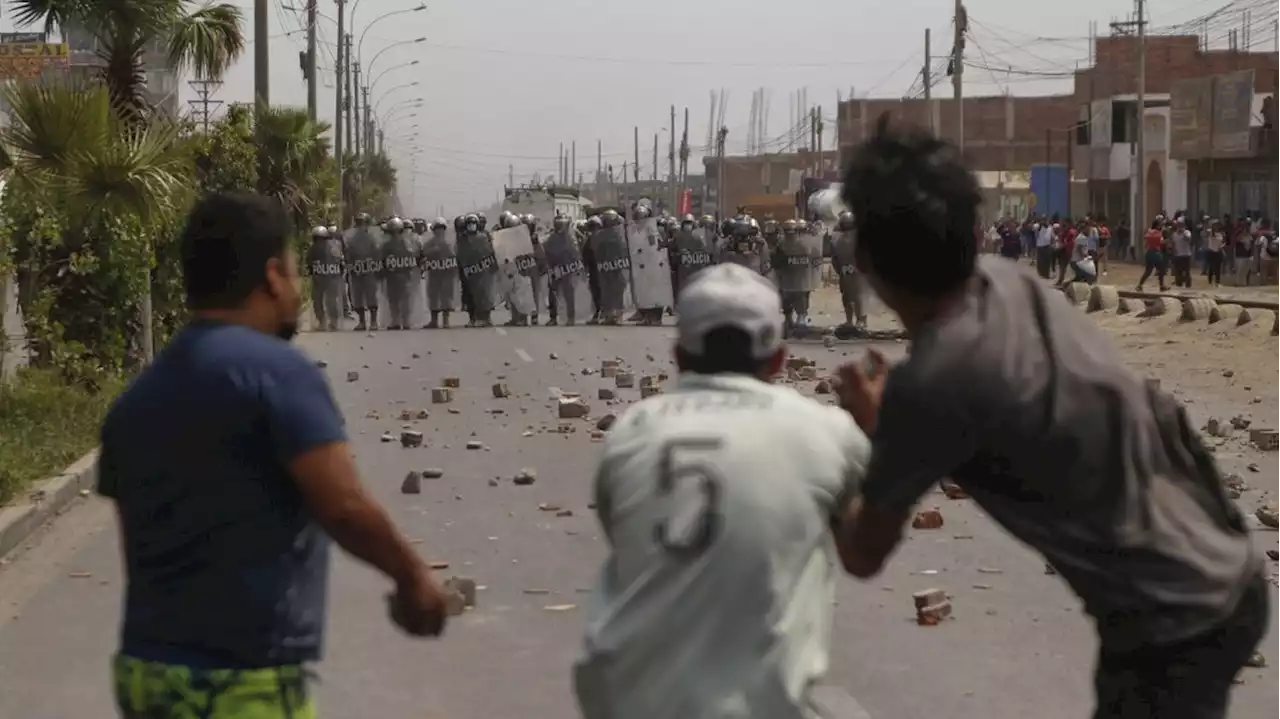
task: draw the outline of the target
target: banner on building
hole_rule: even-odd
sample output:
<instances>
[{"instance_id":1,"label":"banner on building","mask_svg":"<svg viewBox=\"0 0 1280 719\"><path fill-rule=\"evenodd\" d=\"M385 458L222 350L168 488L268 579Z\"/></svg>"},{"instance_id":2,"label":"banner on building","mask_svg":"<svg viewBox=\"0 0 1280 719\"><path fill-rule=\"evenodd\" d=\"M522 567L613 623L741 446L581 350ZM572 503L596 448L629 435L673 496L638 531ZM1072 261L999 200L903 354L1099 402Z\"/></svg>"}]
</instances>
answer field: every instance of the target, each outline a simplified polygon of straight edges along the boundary
<instances>
[{"instance_id":1,"label":"banner on building","mask_svg":"<svg viewBox=\"0 0 1280 719\"><path fill-rule=\"evenodd\" d=\"M685 189L680 192L677 214L681 217L692 212L693 202L693 194L691 189Z\"/></svg>"},{"instance_id":2,"label":"banner on building","mask_svg":"<svg viewBox=\"0 0 1280 719\"><path fill-rule=\"evenodd\" d=\"M1094 100L1090 103L1089 110L1090 114L1088 119L1090 146L1094 148L1110 148L1112 144L1112 102L1109 98L1100 100Z\"/></svg>"},{"instance_id":3,"label":"banner on building","mask_svg":"<svg viewBox=\"0 0 1280 719\"><path fill-rule=\"evenodd\" d=\"M47 39L46 34L41 32L0 32L0 44L19 43L45 43Z\"/></svg>"},{"instance_id":4,"label":"banner on building","mask_svg":"<svg viewBox=\"0 0 1280 719\"><path fill-rule=\"evenodd\" d=\"M1250 149L1250 126L1253 106L1254 70L1250 69L1215 76L1213 80L1212 151L1215 156L1222 155L1249 154Z\"/></svg>"},{"instance_id":5,"label":"banner on building","mask_svg":"<svg viewBox=\"0 0 1280 719\"><path fill-rule=\"evenodd\" d=\"M1174 159L1194 159L1208 156L1212 149L1214 110L1214 77L1204 77L1176 81L1170 84L1170 157Z\"/></svg>"},{"instance_id":6,"label":"banner on building","mask_svg":"<svg viewBox=\"0 0 1280 719\"><path fill-rule=\"evenodd\" d=\"M37 78L42 71L48 68L66 68L69 64L69 49L66 43L31 42L0 42L0 80Z\"/></svg>"}]
</instances>

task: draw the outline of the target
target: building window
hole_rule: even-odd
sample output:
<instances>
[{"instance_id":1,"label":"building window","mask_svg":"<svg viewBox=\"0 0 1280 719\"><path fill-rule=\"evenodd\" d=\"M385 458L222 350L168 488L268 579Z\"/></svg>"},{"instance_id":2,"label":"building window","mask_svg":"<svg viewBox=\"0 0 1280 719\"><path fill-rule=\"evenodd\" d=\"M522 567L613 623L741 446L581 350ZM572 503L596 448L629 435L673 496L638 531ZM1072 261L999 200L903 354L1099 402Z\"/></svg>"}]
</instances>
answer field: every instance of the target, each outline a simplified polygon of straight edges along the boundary
<instances>
[{"instance_id":1,"label":"building window","mask_svg":"<svg viewBox=\"0 0 1280 719\"><path fill-rule=\"evenodd\" d=\"M1079 146L1086 146L1090 145L1090 136L1091 110L1089 105L1085 104L1080 107L1079 118L1075 130L1075 144Z\"/></svg>"},{"instance_id":2,"label":"building window","mask_svg":"<svg viewBox=\"0 0 1280 719\"><path fill-rule=\"evenodd\" d=\"M1199 183L1198 194L1199 205L1198 209L1200 214L1212 217L1220 217L1224 214L1231 212L1230 201L1230 183L1225 181L1203 181Z\"/></svg>"},{"instance_id":3,"label":"building window","mask_svg":"<svg viewBox=\"0 0 1280 719\"><path fill-rule=\"evenodd\" d=\"M1241 216L1247 213L1252 215L1267 209L1268 188L1269 184L1267 174L1255 172L1236 173L1233 177L1232 189L1233 198L1232 209L1234 215Z\"/></svg>"}]
</instances>

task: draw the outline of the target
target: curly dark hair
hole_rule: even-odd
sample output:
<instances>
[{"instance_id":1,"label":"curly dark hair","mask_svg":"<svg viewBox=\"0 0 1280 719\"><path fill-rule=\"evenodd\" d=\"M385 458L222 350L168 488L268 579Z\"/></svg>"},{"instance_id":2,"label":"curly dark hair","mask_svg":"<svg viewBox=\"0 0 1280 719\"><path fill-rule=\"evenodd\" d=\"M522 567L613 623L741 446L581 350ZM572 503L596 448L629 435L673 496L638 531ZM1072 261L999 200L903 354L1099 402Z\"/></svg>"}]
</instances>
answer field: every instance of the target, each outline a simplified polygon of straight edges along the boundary
<instances>
[{"instance_id":1,"label":"curly dark hair","mask_svg":"<svg viewBox=\"0 0 1280 719\"><path fill-rule=\"evenodd\" d=\"M891 126L888 112L878 119L873 133L856 148L845 172L841 198L852 212L856 224L858 261L868 267L887 285L913 295L928 297L946 294L968 280L974 269L977 253L975 229L982 192L955 145L914 126Z\"/></svg>"}]
</instances>

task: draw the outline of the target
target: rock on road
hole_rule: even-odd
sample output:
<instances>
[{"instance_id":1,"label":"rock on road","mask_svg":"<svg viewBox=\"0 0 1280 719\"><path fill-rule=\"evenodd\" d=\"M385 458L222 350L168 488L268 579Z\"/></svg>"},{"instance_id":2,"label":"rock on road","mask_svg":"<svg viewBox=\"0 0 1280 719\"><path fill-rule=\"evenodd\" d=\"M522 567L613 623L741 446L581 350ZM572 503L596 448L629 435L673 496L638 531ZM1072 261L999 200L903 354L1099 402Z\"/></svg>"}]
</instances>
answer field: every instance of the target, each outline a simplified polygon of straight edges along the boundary
<instances>
[{"instance_id":1,"label":"rock on road","mask_svg":"<svg viewBox=\"0 0 1280 719\"><path fill-rule=\"evenodd\" d=\"M384 597L389 587L378 575L334 551L326 658L318 668L320 714L329 717L510 717L561 719L575 715L569 668L579 649L582 611L604 551L589 500L597 445L590 437L597 418L639 398L640 376L674 371L669 363L672 329L579 327L322 334L305 335L299 342L323 362L348 424L360 467L372 491L430 560L441 563L440 577L469 576L480 586L476 608L452 620L442 641L414 641L399 635L386 619ZM885 574L870 582L841 581L829 684L849 696L841 716L983 718L993 716L1083 717L1091 711L1092 630L1077 601L1037 557L1006 536L970 503L936 493L923 503L941 508L943 527L913 531ZM122 577L111 507L99 499L81 502L0 568L0 717L43 719L113 716L108 667L119 620ZM1233 718L1274 717L1276 673L1269 669L1247 669L1235 693ZM911 593L936 587L950 594L955 616L935 627L917 627ZM596 394L615 382L600 375L601 360L616 358L636 373L635 389L615 389L620 402L608 407ZM579 392L592 409L588 418L564 421L576 431L561 434L553 397L558 390ZM816 361L820 374L860 349L853 345L804 344L794 350ZM399 493L406 472L443 469L443 477L423 479L421 495ZM432 404L432 390L455 376L460 381L450 404ZM401 448L398 439L404 424L425 435L422 448ZM524 467L537 471L535 483L518 485L511 479ZM1275 534L1258 532L1259 546L1275 547ZM511 396L495 398L494 383L506 383ZM1263 649L1274 660L1274 628ZM796 387L811 393L816 382L802 381Z\"/></svg>"}]
</instances>

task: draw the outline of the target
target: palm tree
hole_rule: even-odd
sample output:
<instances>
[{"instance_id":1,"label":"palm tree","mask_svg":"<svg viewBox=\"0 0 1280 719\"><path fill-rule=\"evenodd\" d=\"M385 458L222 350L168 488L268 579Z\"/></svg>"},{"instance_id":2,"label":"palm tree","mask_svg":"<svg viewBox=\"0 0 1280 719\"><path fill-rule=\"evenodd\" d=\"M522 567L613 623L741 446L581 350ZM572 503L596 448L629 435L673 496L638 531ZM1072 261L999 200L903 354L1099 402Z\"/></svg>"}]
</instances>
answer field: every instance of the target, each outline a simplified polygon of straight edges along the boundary
<instances>
[{"instance_id":1,"label":"palm tree","mask_svg":"<svg viewBox=\"0 0 1280 719\"><path fill-rule=\"evenodd\" d=\"M107 369L122 356L136 329L110 321L120 310L150 296L134 269L139 261L149 265L150 240L156 228L172 222L189 200L190 155L178 136L178 126L168 122L131 122L114 112L108 89L96 84L56 83L13 85L4 92L10 106L10 125L0 133L0 140L12 169L5 199L14 231L14 258L18 266L19 296L37 362L68 361ZM54 343L78 348L79 357L53 358ZM43 311L31 311L38 300Z\"/></svg>"},{"instance_id":2,"label":"palm tree","mask_svg":"<svg viewBox=\"0 0 1280 719\"><path fill-rule=\"evenodd\" d=\"M255 110L255 136L260 155L258 191L276 197L294 220L296 229L303 231L316 221L330 219L320 216L333 190L335 181L329 142L324 135L329 129L328 123L311 121L303 108L268 107Z\"/></svg>"},{"instance_id":3,"label":"palm tree","mask_svg":"<svg viewBox=\"0 0 1280 719\"><path fill-rule=\"evenodd\" d=\"M219 79L244 50L246 43L242 28L242 14L239 8L229 3L207 4L198 7L190 0L12 0L13 16L18 25L43 24L46 32L73 27L91 34L96 39L96 53L103 62L102 75L117 113L135 122L147 114L145 59L150 48L163 47L170 67L178 72L190 70L201 79Z\"/></svg>"}]
</instances>

